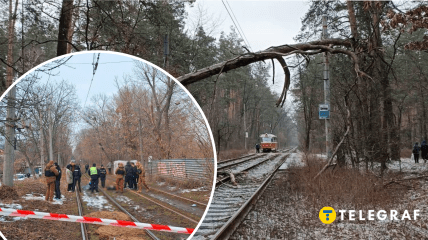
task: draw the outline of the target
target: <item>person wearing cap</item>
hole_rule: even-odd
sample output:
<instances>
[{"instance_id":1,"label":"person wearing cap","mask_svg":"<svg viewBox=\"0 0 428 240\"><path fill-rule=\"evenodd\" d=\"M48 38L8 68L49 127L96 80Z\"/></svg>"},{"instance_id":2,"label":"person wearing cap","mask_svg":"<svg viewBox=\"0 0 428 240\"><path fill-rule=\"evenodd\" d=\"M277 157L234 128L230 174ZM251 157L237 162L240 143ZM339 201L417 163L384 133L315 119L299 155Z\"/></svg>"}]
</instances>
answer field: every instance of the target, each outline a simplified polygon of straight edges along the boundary
<instances>
[{"instance_id":1,"label":"person wearing cap","mask_svg":"<svg viewBox=\"0 0 428 240\"><path fill-rule=\"evenodd\" d=\"M54 165L58 172L58 175L56 176L55 185L55 199L61 199L60 184L60 182L62 174L61 169L58 164L59 163L55 162Z\"/></svg>"},{"instance_id":2,"label":"person wearing cap","mask_svg":"<svg viewBox=\"0 0 428 240\"><path fill-rule=\"evenodd\" d=\"M145 182L145 172L144 167L140 164L142 163L138 162L136 164L137 170L136 172L138 176L138 191L142 192L142 191L143 184L147 191L148 193L150 189L149 188Z\"/></svg>"},{"instance_id":3,"label":"person wearing cap","mask_svg":"<svg viewBox=\"0 0 428 240\"><path fill-rule=\"evenodd\" d=\"M124 176L126 175L126 171L122 163L120 163L118 164L118 168L115 172L116 178L116 191L117 193L120 189L123 194L124 182Z\"/></svg>"},{"instance_id":4,"label":"person wearing cap","mask_svg":"<svg viewBox=\"0 0 428 240\"><path fill-rule=\"evenodd\" d=\"M73 172L71 170L71 164L68 164L66 167L66 179L68 186L67 185L67 190L68 192L72 192L73 180Z\"/></svg>"},{"instance_id":5,"label":"person wearing cap","mask_svg":"<svg viewBox=\"0 0 428 240\"><path fill-rule=\"evenodd\" d=\"M55 189L55 185L56 177L59 173L54 165L54 161L52 160L46 165L45 170L45 175L47 186L47 190L45 198L46 201L52 202Z\"/></svg>"},{"instance_id":6,"label":"person wearing cap","mask_svg":"<svg viewBox=\"0 0 428 240\"><path fill-rule=\"evenodd\" d=\"M102 164L101 165L101 166L99 170L99 175L101 182L102 189L103 188L105 188L105 184L106 174L107 174L106 170Z\"/></svg>"},{"instance_id":7,"label":"person wearing cap","mask_svg":"<svg viewBox=\"0 0 428 240\"><path fill-rule=\"evenodd\" d=\"M77 165L76 164L75 169L73 173L73 180L72 191L75 191L77 185L79 192L81 192L81 188L80 184L81 180L81 172L80 167L81 166Z\"/></svg>"},{"instance_id":8,"label":"person wearing cap","mask_svg":"<svg viewBox=\"0 0 428 240\"><path fill-rule=\"evenodd\" d=\"M96 163L93 163L93 165L89 170L89 174L91 178L91 193L95 192L93 191L99 192L98 189L98 185L99 171L96 167Z\"/></svg>"}]
</instances>

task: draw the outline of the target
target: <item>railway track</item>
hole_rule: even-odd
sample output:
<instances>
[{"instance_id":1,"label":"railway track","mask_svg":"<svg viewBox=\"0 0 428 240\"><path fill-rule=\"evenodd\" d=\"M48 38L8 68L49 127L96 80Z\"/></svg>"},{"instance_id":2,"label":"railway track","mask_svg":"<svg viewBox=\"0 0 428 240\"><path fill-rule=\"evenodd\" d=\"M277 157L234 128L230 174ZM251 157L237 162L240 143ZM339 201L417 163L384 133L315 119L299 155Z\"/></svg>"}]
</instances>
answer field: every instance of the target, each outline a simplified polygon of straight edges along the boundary
<instances>
[{"instance_id":1,"label":"railway track","mask_svg":"<svg viewBox=\"0 0 428 240\"><path fill-rule=\"evenodd\" d=\"M130 213L124 208L113 198L108 194L102 188L98 188L108 200L110 202L115 206L121 211L127 215L135 222L140 222L137 218ZM76 197L78 200L79 213L80 215L83 211L82 205L81 203L79 191L76 190ZM151 239L156 240L160 240L153 232L147 229L143 229ZM82 231L82 239L84 240L88 240L89 238L88 237L86 228L83 223L80 224L84 225L81 227ZM90 178L86 175L83 175L87 178Z\"/></svg>"},{"instance_id":2,"label":"railway track","mask_svg":"<svg viewBox=\"0 0 428 240\"><path fill-rule=\"evenodd\" d=\"M289 154L296 149L291 149L284 153L270 154L267 158L260 161L245 168L239 168L240 173L246 173L240 175L240 183L238 187L225 183L226 180L223 180L222 184L216 184L216 189L208 212L198 230L192 239L228 239L239 225L266 188L281 165L285 162ZM268 177L264 177L267 173Z\"/></svg>"},{"instance_id":3,"label":"railway track","mask_svg":"<svg viewBox=\"0 0 428 240\"><path fill-rule=\"evenodd\" d=\"M83 216L83 209L81 201L81 198L78 190L75 191L76 195L76 199L78 207L79 216ZM80 223L81 229L82 239L85 240L89 240L87 231L86 226L84 223Z\"/></svg>"},{"instance_id":4,"label":"railway track","mask_svg":"<svg viewBox=\"0 0 428 240\"><path fill-rule=\"evenodd\" d=\"M166 206L167 203L163 204L158 202L159 200L148 197L131 190L125 189L124 192L128 192L151 203L155 204L165 210L168 211L182 219L184 219L188 222L195 224L195 227L199 222L201 217L197 219L193 216L187 216L184 214L179 212L171 207ZM137 218L134 216L115 200L113 196L111 196L108 192L99 186L99 191L105 196L108 201L121 211L127 215L135 222L139 222ZM199 204L206 207L206 204L190 199L156 189L156 191L162 192L165 194L170 195L183 200L194 203ZM145 229L147 235L152 239L157 239L164 238L163 234L168 234L166 233L156 233L156 234L152 231ZM83 175L88 179L90 178L86 175Z\"/></svg>"},{"instance_id":5,"label":"railway track","mask_svg":"<svg viewBox=\"0 0 428 240\"><path fill-rule=\"evenodd\" d=\"M252 169L262 164L267 161L274 159L278 154L276 153L271 153L269 154L259 154L254 157L249 158L243 161L241 161L229 164L220 168L221 169L217 168L217 174L219 175L216 182L216 187L218 187L225 182L229 181L231 177L230 172L234 175L240 174L241 173ZM293 149L287 149L280 152L282 153L286 153ZM257 160L255 161L251 161L255 159Z\"/></svg>"}]
</instances>

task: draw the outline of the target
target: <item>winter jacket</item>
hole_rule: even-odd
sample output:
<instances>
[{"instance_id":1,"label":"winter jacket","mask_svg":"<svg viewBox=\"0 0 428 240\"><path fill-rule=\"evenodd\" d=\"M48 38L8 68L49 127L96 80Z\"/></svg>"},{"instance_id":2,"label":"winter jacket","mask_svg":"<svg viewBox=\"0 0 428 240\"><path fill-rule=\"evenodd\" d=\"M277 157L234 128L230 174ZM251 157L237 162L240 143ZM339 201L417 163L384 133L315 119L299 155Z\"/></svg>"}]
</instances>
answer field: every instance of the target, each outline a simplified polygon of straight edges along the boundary
<instances>
[{"instance_id":1,"label":"winter jacket","mask_svg":"<svg viewBox=\"0 0 428 240\"><path fill-rule=\"evenodd\" d=\"M122 178L126 175L126 171L123 166L119 166L115 173L116 175L116 179L118 179Z\"/></svg>"},{"instance_id":2,"label":"winter jacket","mask_svg":"<svg viewBox=\"0 0 428 240\"><path fill-rule=\"evenodd\" d=\"M420 148L418 145L414 145L413 149L412 153L413 151L413 154L419 154Z\"/></svg>"},{"instance_id":3,"label":"winter jacket","mask_svg":"<svg viewBox=\"0 0 428 240\"><path fill-rule=\"evenodd\" d=\"M59 181L60 181L62 174L61 168L58 166L56 166L57 172L58 170L58 175L56 176L56 180Z\"/></svg>"},{"instance_id":4,"label":"winter jacket","mask_svg":"<svg viewBox=\"0 0 428 240\"><path fill-rule=\"evenodd\" d=\"M67 184L72 184L73 182L73 173L68 167L66 170L66 178Z\"/></svg>"},{"instance_id":5,"label":"winter jacket","mask_svg":"<svg viewBox=\"0 0 428 240\"><path fill-rule=\"evenodd\" d=\"M140 165L141 166L137 166L137 169L136 174L140 177L145 177L145 172L144 168Z\"/></svg>"},{"instance_id":6,"label":"winter jacket","mask_svg":"<svg viewBox=\"0 0 428 240\"><path fill-rule=\"evenodd\" d=\"M92 180L93 179L98 179L99 177L99 170L95 167L91 167L89 170L89 174Z\"/></svg>"},{"instance_id":7,"label":"winter jacket","mask_svg":"<svg viewBox=\"0 0 428 240\"><path fill-rule=\"evenodd\" d=\"M102 166L99 170L99 174L100 178L105 178L107 173L105 168L103 167Z\"/></svg>"},{"instance_id":8,"label":"winter jacket","mask_svg":"<svg viewBox=\"0 0 428 240\"><path fill-rule=\"evenodd\" d=\"M126 177L132 177L134 174L133 168L130 163L131 162L128 162L125 167L126 175Z\"/></svg>"},{"instance_id":9,"label":"winter jacket","mask_svg":"<svg viewBox=\"0 0 428 240\"><path fill-rule=\"evenodd\" d=\"M428 151L428 144L427 146L425 139L421 144L420 150L421 148L422 155L427 155Z\"/></svg>"},{"instance_id":10,"label":"winter jacket","mask_svg":"<svg viewBox=\"0 0 428 240\"><path fill-rule=\"evenodd\" d=\"M138 174L137 171L137 166L134 165L132 168L134 178L135 176L136 178Z\"/></svg>"},{"instance_id":11,"label":"winter jacket","mask_svg":"<svg viewBox=\"0 0 428 240\"><path fill-rule=\"evenodd\" d=\"M59 174L55 166L53 161L51 161L46 165L45 170L45 175L46 181L48 184L54 182L56 180L56 176Z\"/></svg>"},{"instance_id":12,"label":"winter jacket","mask_svg":"<svg viewBox=\"0 0 428 240\"><path fill-rule=\"evenodd\" d=\"M81 171L79 166L76 166L74 171L73 174L73 178L77 179L75 178L80 179L81 177Z\"/></svg>"}]
</instances>

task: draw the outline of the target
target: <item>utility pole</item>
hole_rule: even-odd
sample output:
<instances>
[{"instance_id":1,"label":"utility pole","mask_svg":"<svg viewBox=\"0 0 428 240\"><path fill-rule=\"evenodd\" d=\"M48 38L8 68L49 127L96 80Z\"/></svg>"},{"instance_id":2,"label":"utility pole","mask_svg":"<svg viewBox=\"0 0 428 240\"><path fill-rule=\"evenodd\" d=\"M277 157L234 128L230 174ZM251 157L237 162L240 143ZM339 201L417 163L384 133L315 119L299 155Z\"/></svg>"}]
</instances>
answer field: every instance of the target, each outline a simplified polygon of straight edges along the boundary
<instances>
[{"instance_id":1,"label":"utility pole","mask_svg":"<svg viewBox=\"0 0 428 240\"><path fill-rule=\"evenodd\" d=\"M330 112L330 90L329 69L329 64L328 53L324 51L324 58L325 62L324 67L324 104L328 105L329 110ZM327 157L328 159L332 156L330 145L331 147L331 141L330 124L330 120L328 117L325 121L326 143L326 149ZM322 38L323 40L328 39L327 26L327 15L323 15L322 18L323 29L322 34Z\"/></svg>"},{"instance_id":2,"label":"utility pole","mask_svg":"<svg viewBox=\"0 0 428 240\"><path fill-rule=\"evenodd\" d=\"M5 123L6 130L5 153L5 158L3 168L3 184L7 186L13 187L14 162L15 158L15 128L15 105L16 91L16 87L14 86L8 94L7 112L6 125Z\"/></svg>"},{"instance_id":3,"label":"utility pole","mask_svg":"<svg viewBox=\"0 0 428 240\"><path fill-rule=\"evenodd\" d=\"M41 171L44 171L44 148L45 150L44 144L44 140L43 123L42 115L41 111L39 111L40 127L39 126L40 136L40 148L41 166Z\"/></svg>"}]
</instances>

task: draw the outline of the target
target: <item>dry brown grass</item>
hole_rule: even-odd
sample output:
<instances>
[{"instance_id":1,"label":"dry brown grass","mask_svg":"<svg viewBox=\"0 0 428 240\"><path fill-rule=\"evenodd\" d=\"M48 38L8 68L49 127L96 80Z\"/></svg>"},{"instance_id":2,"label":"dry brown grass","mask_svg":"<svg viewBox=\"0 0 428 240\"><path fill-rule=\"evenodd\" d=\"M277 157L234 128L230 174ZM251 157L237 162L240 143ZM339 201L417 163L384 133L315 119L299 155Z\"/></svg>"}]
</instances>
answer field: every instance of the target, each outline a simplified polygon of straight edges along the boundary
<instances>
[{"instance_id":1,"label":"dry brown grass","mask_svg":"<svg viewBox=\"0 0 428 240\"><path fill-rule=\"evenodd\" d=\"M412 149L408 148L403 148L405 149L401 149L400 153L400 157L403 158L410 158L412 153Z\"/></svg>"},{"instance_id":2,"label":"dry brown grass","mask_svg":"<svg viewBox=\"0 0 428 240\"><path fill-rule=\"evenodd\" d=\"M344 168L327 169L318 179L314 180L314 176L319 172L326 162L314 157L307 157L306 162L308 163L303 167L296 167L290 168L289 174L291 191L301 195L306 198L307 203L315 208L319 208L323 206L340 207L353 207L357 209L371 209L379 207L386 209L394 203L396 197L404 195L406 189L400 186L392 188L385 188L381 179L371 173L364 173L356 169Z\"/></svg>"},{"instance_id":3,"label":"dry brown grass","mask_svg":"<svg viewBox=\"0 0 428 240\"><path fill-rule=\"evenodd\" d=\"M236 158L249 153L249 151L244 149L231 149L233 150L220 151L217 158L219 162L220 161L228 159Z\"/></svg>"}]
</instances>

